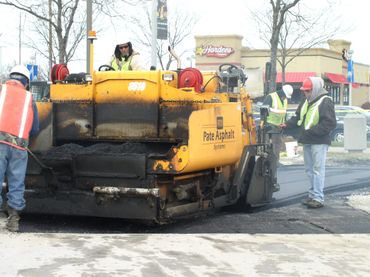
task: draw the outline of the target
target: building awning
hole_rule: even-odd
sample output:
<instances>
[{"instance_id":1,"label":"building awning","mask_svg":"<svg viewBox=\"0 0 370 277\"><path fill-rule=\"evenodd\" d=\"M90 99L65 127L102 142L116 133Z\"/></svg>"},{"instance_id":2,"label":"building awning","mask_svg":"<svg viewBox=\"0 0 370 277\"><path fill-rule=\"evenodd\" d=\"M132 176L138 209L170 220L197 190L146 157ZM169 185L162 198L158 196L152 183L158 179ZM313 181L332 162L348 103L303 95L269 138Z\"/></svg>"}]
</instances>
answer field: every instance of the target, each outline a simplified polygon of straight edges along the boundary
<instances>
[{"instance_id":1,"label":"building awning","mask_svg":"<svg viewBox=\"0 0 370 277\"><path fill-rule=\"evenodd\" d=\"M285 75L285 82L288 83L302 83L306 78L311 77L315 77L317 73L313 72L286 72ZM276 78L276 83L281 83L282 81L282 73L280 72L278 72Z\"/></svg>"},{"instance_id":2,"label":"building awning","mask_svg":"<svg viewBox=\"0 0 370 277\"><path fill-rule=\"evenodd\" d=\"M326 73L325 72L325 76L333 83L346 84L348 84L348 82L346 78L343 74Z\"/></svg>"}]
</instances>

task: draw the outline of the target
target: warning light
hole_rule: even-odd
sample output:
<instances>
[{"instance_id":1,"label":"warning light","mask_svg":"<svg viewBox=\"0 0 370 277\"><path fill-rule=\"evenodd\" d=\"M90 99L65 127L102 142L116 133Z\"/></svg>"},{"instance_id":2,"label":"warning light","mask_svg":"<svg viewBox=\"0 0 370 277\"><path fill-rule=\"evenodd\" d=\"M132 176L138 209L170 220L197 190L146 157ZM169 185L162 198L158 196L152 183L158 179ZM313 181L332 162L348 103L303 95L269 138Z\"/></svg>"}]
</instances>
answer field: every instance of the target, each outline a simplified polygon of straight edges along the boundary
<instances>
[{"instance_id":1,"label":"warning light","mask_svg":"<svg viewBox=\"0 0 370 277\"><path fill-rule=\"evenodd\" d=\"M96 39L97 39L96 35L96 31L92 31L92 30L88 32L88 39L93 39L91 40Z\"/></svg>"}]
</instances>

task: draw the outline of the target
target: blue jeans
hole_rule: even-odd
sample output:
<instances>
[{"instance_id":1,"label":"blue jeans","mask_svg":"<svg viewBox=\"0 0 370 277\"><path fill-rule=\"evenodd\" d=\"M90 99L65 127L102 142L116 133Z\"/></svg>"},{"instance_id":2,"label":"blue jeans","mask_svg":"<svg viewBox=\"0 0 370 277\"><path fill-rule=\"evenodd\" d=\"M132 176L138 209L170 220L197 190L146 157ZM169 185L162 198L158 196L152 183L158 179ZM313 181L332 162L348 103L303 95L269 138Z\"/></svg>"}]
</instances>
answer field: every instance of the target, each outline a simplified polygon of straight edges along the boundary
<instances>
[{"instance_id":1,"label":"blue jeans","mask_svg":"<svg viewBox=\"0 0 370 277\"><path fill-rule=\"evenodd\" d=\"M313 199L321 203L325 202L324 201L324 193L325 169L326 156L328 149L328 145L324 144L304 144L303 146L304 152L304 156L305 170L310 182L310 187L308 192L308 196Z\"/></svg>"},{"instance_id":2,"label":"blue jeans","mask_svg":"<svg viewBox=\"0 0 370 277\"><path fill-rule=\"evenodd\" d=\"M4 180L4 174L7 178L9 192L7 194L7 202L8 206L14 209L19 211L25 209L25 201L24 196L25 186L24 182L27 166L28 156L27 151L18 149L9 145L0 142L0 195L2 188L2 184ZM0 197L0 207L2 204L2 197Z\"/></svg>"}]
</instances>

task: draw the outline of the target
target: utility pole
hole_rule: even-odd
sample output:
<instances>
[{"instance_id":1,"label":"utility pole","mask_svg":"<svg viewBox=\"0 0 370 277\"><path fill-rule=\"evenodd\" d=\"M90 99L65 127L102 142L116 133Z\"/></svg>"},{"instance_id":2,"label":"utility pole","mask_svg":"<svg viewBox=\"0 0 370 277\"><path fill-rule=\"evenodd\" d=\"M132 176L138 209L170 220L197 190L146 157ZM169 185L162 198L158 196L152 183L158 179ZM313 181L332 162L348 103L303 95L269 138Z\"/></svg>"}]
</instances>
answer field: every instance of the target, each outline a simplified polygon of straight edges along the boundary
<instances>
[{"instance_id":1,"label":"utility pole","mask_svg":"<svg viewBox=\"0 0 370 277\"><path fill-rule=\"evenodd\" d=\"M349 50L347 51L348 61L347 68L348 70L347 75L347 79L349 83L348 104L350 107L352 104L352 85L354 81L354 72L352 56L353 56L353 50Z\"/></svg>"},{"instance_id":2,"label":"utility pole","mask_svg":"<svg viewBox=\"0 0 370 277\"><path fill-rule=\"evenodd\" d=\"M0 45L0 76L2 74L3 62L2 54L2 50L3 46ZM1 32L0 35L0 39L2 35L2 34ZM1 80L0 78L0 82L1 84Z\"/></svg>"},{"instance_id":3,"label":"utility pole","mask_svg":"<svg viewBox=\"0 0 370 277\"><path fill-rule=\"evenodd\" d=\"M3 46L0 45L0 76L2 74L3 66L2 51ZM1 79L0 82L1 84Z\"/></svg>"},{"instance_id":4,"label":"utility pole","mask_svg":"<svg viewBox=\"0 0 370 277\"><path fill-rule=\"evenodd\" d=\"M21 64L21 49L22 45L21 34L21 12L19 15L19 60L18 64Z\"/></svg>"},{"instance_id":5,"label":"utility pole","mask_svg":"<svg viewBox=\"0 0 370 277\"><path fill-rule=\"evenodd\" d=\"M52 0L49 0L48 5L49 3L49 46L49 73L48 75L50 76L52 68Z\"/></svg>"},{"instance_id":6,"label":"utility pole","mask_svg":"<svg viewBox=\"0 0 370 277\"><path fill-rule=\"evenodd\" d=\"M152 66L156 67L157 65L157 41L157 1L159 0L152 0L152 36L151 55L151 66L154 67Z\"/></svg>"},{"instance_id":7,"label":"utility pole","mask_svg":"<svg viewBox=\"0 0 370 277\"><path fill-rule=\"evenodd\" d=\"M90 71L90 62L91 64L90 57L90 47L89 34L91 30L92 32L92 0L86 0L87 6L87 10L86 35L86 47L87 45L86 51L87 55L86 56L86 72L89 74L93 73L91 72Z\"/></svg>"}]
</instances>

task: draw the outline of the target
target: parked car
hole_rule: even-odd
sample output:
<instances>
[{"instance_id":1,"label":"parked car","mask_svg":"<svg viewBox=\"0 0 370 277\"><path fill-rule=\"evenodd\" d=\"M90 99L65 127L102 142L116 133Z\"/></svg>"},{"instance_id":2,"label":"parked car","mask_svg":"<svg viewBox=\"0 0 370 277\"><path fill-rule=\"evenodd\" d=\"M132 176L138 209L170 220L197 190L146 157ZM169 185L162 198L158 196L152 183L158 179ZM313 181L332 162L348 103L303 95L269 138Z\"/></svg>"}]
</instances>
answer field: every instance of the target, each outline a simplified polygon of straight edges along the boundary
<instances>
[{"instance_id":1,"label":"parked car","mask_svg":"<svg viewBox=\"0 0 370 277\"><path fill-rule=\"evenodd\" d=\"M370 112L367 111L359 107L355 106L342 106L339 105L335 106L337 120L339 120L343 121L344 117L349 114L365 115L367 121L367 125L370 125Z\"/></svg>"},{"instance_id":2,"label":"parked car","mask_svg":"<svg viewBox=\"0 0 370 277\"><path fill-rule=\"evenodd\" d=\"M332 141L342 143L344 140L344 119L345 115L350 114L360 114L365 115L367 121L367 125L366 129L367 133L367 140L370 141L370 113L367 111L355 106L335 106L335 110L337 121L336 127L330 134ZM298 139L300 130L299 126L298 128L288 129L284 130L284 136L291 136L296 139ZM258 103L253 106L253 114L257 126L260 119L259 110L260 104ZM287 108L287 119L291 118L295 114L296 108Z\"/></svg>"}]
</instances>

